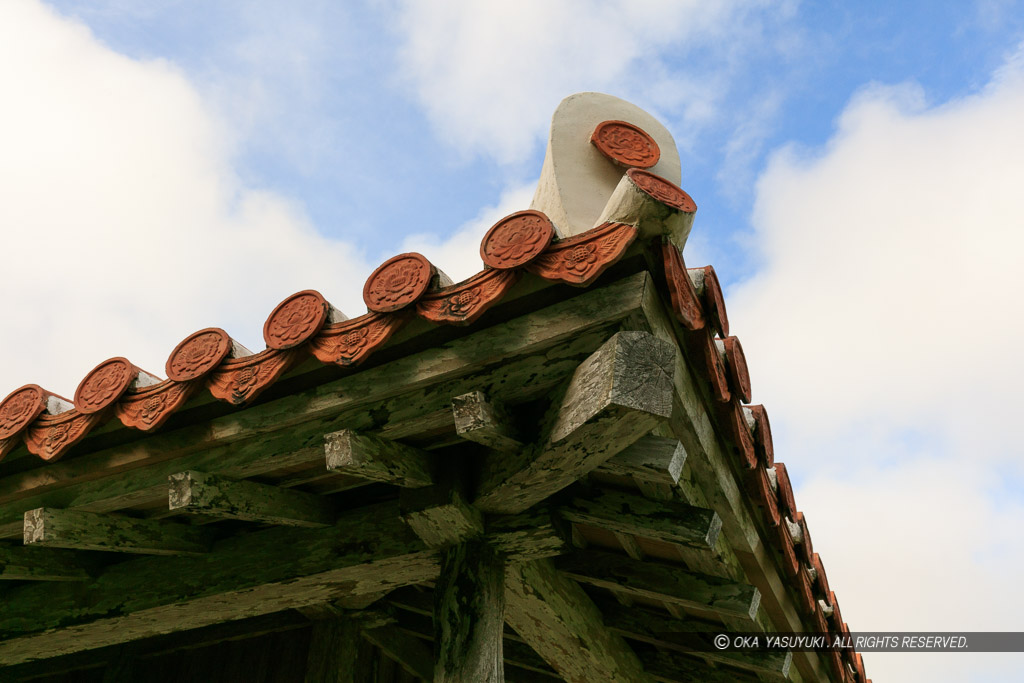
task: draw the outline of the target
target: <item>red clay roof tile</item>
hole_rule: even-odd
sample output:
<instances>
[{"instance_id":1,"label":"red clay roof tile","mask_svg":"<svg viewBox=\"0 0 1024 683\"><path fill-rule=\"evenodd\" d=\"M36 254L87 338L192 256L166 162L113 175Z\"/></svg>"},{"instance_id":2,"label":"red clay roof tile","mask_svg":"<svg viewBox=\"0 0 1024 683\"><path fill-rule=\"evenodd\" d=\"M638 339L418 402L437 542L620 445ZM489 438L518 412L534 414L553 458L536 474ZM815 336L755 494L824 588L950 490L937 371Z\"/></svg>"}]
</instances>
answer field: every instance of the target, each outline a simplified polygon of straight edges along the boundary
<instances>
[{"instance_id":1,"label":"red clay roof tile","mask_svg":"<svg viewBox=\"0 0 1024 683\"><path fill-rule=\"evenodd\" d=\"M624 121L608 120L598 124L592 133L591 142L600 153L617 165L629 168L650 168L656 165L660 159L660 149L656 141L648 133L638 126Z\"/></svg>"}]
</instances>

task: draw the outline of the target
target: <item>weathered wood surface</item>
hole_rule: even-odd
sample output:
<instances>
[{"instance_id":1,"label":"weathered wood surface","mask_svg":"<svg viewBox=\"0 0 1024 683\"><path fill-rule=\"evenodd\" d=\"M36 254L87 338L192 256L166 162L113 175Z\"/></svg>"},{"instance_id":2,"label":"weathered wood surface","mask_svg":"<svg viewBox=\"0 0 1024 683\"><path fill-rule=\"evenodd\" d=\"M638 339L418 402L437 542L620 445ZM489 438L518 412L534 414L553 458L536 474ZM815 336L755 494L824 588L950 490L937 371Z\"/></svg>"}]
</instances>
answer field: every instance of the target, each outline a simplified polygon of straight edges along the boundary
<instances>
[{"instance_id":1,"label":"weathered wood surface","mask_svg":"<svg viewBox=\"0 0 1024 683\"><path fill-rule=\"evenodd\" d=\"M452 410L457 433L461 437L478 443L501 452L513 452L523 448L524 444L509 414L499 402L490 399L481 391L475 391L452 398Z\"/></svg>"},{"instance_id":2,"label":"weathered wood surface","mask_svg":"<svg viewBox=\"0 0 1024 683\"><path fill-rule=\"evenodd\" d=\"M299 393L254 406L199 424L148 436L143 440L87 454L0 479L0 536L19 535L23 511L42 506L72 507L89 506L92 511L108 511L154 501L166 495L166 476L189 468L236 478L255 476L300 462L314 462L309 450L324 433L343 428L374 431L386 438L401 439L421 431L429 424L440 426L451 422L450 396L499 386L504 400L529 400L540 395L578 364L578 359L600 345L605 327L638 312L645 289L653 286L648 273L637 273L605 286L409 356L405 356ZM246 444L239 454L234 445L240 441ZM301 424L316 422L307 429L294 429Z\"/></svg>"},{"instance_id":3,"label":"weathered wood surface","mask_svg":"<svg viewBox=\"0 0 1024 683\"><path fill-rule=\"evenodd\" d=\"M601 465L597 470L619 476L630 477L646 496L662 500L671 500L678 484L685 464L687 455L685 449L677 439L648 434Z\"/></svg>"},{"instance_id":4,"label":"weathered wood surface","mask_svg":"<svg viewBox=\"0 0 1024 683\"><path fill-rule=\"evenodd\" d=\"M620 637L611 633L604 625L600 612L579 585L555 569L549 560L509 565L506 570L506 621L568 683L642 683L650 680L636 656Z\"/></svg>"},{"instance_id":5,"label":"weathered wood surface","mask_svg":"<svg viewBox=\"0 0 1024 683\"><path fill-rule=\"evenodd\" d=\"M305 677L306 683L365 683L370 680L374 672L374 654L372 645L361 637L361 626L357 620L342 616L334 619L326 619L313 624L306 664Z\"/></svg>"},{"instance_id":6,"label":"weathered wood surface","mask_svg":"<svg viewBox=\"0 0 1024 683\"><path fill-rule=\"evenodd\" d=\"M677 653L638 645L638 654L642 659L646 668L653 680L659 683L756 683L757 677L737 669L727 668L713 668L700 660Z\"/></svg>"},{"instance_id":7,"label":"weathered wood surface","mask_svg":"<svg viewBox=\"0 0 1024 683\"><path fill-rule=\"evenodd\" d=\"M225 621L329 601L338 596L373 593L403 585L431 580L437 575L439 562L436 551L429 550L399 519L397 503L386 503L345 514L334 527L311 529L281 527L237 535L221 541L204 557L148 557L110 566L91 583L87 592L70 587L74 584L25 585L6 592L0 623L0 664L12 664Z\"/></svg>"},{"instance_id":8,"label":"weathered wood surface","mask_svg":"<svg viewBox=\"0 0 1024 683\"><path fill-rule=\"evenodd\" d=\"M688 471L710 507L722 517L723 535L733 550L748 580L761 590L763 606L779 631L802 632L805 628L795 603L790 597L775 562L770 556L760 535L751 502L744 493L740 476L726 448L717 434L708 404L710 400L682 355L677 354L674 374L675 392L673 416L669 424L673 435L681 441L688 454ZM668 316L655 288L645 290L641 314L631 318L631 327L649 331L660 339L675 343L685 334ZM823 660L814 652L795 652L794 662L803 680L824 680Z\"/></svg>"},{"instance_id":9,"label":"weathered wood surface","mask_svg":"<svg viewBox=\"0 0 1024 683\"><path fill-rule=\"evenodd\" d=\"M488 542L498 551L506 555L512 561L523 562L557 556L571 550L570 531L554 511L542 505L522 513L511 515L491 515L484 518Z\"/></svg>"},{"instance_id":10,"label":"weathered wood surface","mask_svg":"<svg viewBox=\"0 0 1024 683\"><path fill-rule=\"evenodd\" d=\"M434 683L462 683L470 681L482 683L504 683L503 637L505 595L504 582L506 559L483 541L469 541L442 550L441 571L435 589L434 620L436 661L434 671Z\"/></svg>"},{"instance_id":11,"label":"weathered wood surface","mask_svg":"<svg viewBox=\"0 0 1024 683\"><path fill-rule=\"evenodd\" d=\"M673 501L656 501L630 494L607 491L603 491L585 496L578 496L558 508L560 515L568 521L596 526L622 534L629 534L708 550L716 545L722 521L714 511Z\"/></svg>"},{"instance_id":12,"label":"weathered wood surface","mask_svg":"<svg viewBox=\"0 0 1024 683\"><path fill-rule=\"evenodd\" d=\"M314 494L290 490L249 481L237 481L196 471L186 471L169 476L168 509L223 518L291 526L323 527L333 524L336 515L332 504L327 500Z\"/></svg>"},{"instance_id":13,"label":"weathered wood surface","mask_svg":"<svg viewBox=\"0 0 1024 683\"><path fill-rule=\"evenodd\" d=\"M104 551L156 555L201 555L209 550L210 538L205 530L181 524L138 519L70 510L39 508L24 514L24 544L28 546Z\"/></svg>"},{"instance_id":14,"label":"weathered wood surface","mask_svg":"<svg viewBox=\"0 0 1024 683\"><path fill-rule=\"evenodd\" d=\"M692 653L701 658L734 666L765 675L766 680L787 680L792 661L792 652L751 652L720 650L714 647L713 636L726 630L720 625L688 619L677 619L651 611L625 607L612 601L600 601L599 606L608 628L629 640L642 641L663 649Z\"/></svg>"},{"instance_id":15,"label":"weathered wood surface","mask_svg":"<svg viewBox=\"0 0 1024 683\"><path fill-rule=\"evenodd\" d=\"M737 617L750 620L752 630L761 596L757 588L723 579L693 573L680 566L674 566L649 560L641 562L614 553L586 550L556 558L555 565L562 572L576 580L613 591L679 605L708 615Z\"/></svg>"},{"instance_id":16,"label":"weathered wood surface","mask_svg":"<svg viewBox=\"0 0 1024 683\"><path fill-rule=\"evenodd\" d=\"M430 486L434 481L430 454L419 449L371 435L360 434L348 428L325 435L326 466L328 470L365 479L410 488Z\"/></svg>"},{"instance_id":17,"label":"weathered wood surface","mask_svg":"<svg viewBox=\"0 0 1024 683\"><path fill-rule=\"evenodd\" d=\"M67 583L17 586L5 592L0 621L0 666L65 654L185 629L197 628L234 619L329 602L346 596L377 595L400 586L435 580L440 566L438 551L427 547L400 518L397 502L387 502L344 513L334 526L320 529L279 527L230 536L216 543L210 553L200 557L146 557L109 566L90 583L87 593ZM495 547L510 550L511 559L521 561L547 552L562 539L553 530L519 529L520 518L497 519L485 539Z\"/></svg>"},{"instance_id":18,"label":"weathered wood surface","mask_svg":"<svg viewBox=\"0 0 1024 683\"><path fill-rule=\"evenodd\" d=\"M460 542L484 534L484 523L482 513L466 502L458 487L445 482L437 485L415 489L406 489L401 492L400 501L403 519L429 547L440 547Z\"/></svg>"},{"instance_id":19,"label":"weathered wood surface","mask_svg":"<svg viewBox=\"0 0 1024 683\"><path fill-rule=\"evenodd\" d=\"M434 662L431 650L419 639L392 625L363 630L363 637L374 645L411 675L428 682L433 680L433 674Z\"/></svg>"},{"instance_id":20,"label":"weathered wood surface","mask_svg":"<svg viewBox=\"0 0 1024 683\"><path fill-rule=\"evenodd\" d=\"M670 416L674 347L645 333L618 332L582 363L545 417L540 430L541 438L519 453L493 453L484 461L474 505L486 512L513 513L522 511L571 484L646 434L659 422Z\"/></svg>"},{"instance_id":21,"label":"weathered wood surface","mask_svg":"<svg viewBox=\"0 0 1024 683\"><path fill-rule=\"evenodd\" d=\"M81 554L69 550L30 546L12 546L2 545L0 549L0 580L57 581L85 581L91 578L92 573L95 569L94 563L82 559Z\"/></svg>"}]
</instances>

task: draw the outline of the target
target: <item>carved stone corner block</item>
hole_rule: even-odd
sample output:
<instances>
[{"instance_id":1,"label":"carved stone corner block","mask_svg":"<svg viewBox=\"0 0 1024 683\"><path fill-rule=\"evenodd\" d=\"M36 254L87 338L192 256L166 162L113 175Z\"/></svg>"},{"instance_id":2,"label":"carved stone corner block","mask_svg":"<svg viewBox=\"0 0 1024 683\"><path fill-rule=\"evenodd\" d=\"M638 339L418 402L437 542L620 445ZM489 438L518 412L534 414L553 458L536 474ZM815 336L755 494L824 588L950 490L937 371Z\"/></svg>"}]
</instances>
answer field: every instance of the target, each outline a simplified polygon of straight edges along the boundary
<instances>
[{"instance_id":1,"label":"carved stone corner block","mask_svg":"<svg viewBox=\"0 0 1024 683\"><path fill-rule=\"evenodd\" d=\"M662 245L663 266L668 287L672 309L678 321L688 330L695 331L703 328L706 324L705 318L699 298L688 275L683 258L677 246L666 240Z\"/></svg>"},{"instance_id":2,"label":"carved stone corner block","mask_svg":"<svg viewBox=\"0 0 1024 683\"><path fill-rule=\"evenodd\" d=\"M319 334L310 340L309 347L314 356L322 362L346 366L356 365L362 362L372 353L383 345L410 317L405 313L371 313L341 322L327 324L321 329Z\"/></svg>"},{"instance_id":3,"label":"carved stone corner block","mask_svg":"<svg viewBox=\"0 0 1024 683\"><path fill-rule=\"evenodd\" d=\"M155 384L161 380L135 366L124 357L115 357L102 362L86 375L77 388L74 397L74 407L83 414L92 414L101 412L116 403L131 386L140 387Z\"/></svg>"},{"instance_id":4,"label":"carved stone corner block","mask_svg":"<svg viewBox=\"0 0 1024 683\"><path fill-rule=\"evenodd\" d=\"M489 308L503 297L519 278L519 273L507 270L488 269L463 282L426 295L419 300L416 305L417 313L426 320L437 323L470 324L475 321Z\"/></svg>"},{"instance_id":5,"label":"carved stone corner block","mask_svg":"<svg viewBox=\"0 0 1024 683\"><path fill-rule=\"evenodd\" d=\"M580 234L554 243L541 255L525 266L527 270L546 279L576 286L588 286L605 270L619 260L636 237L637 231L635 227L621 223L607 223Z\"/></svg>"},{"instance_id":6,"label":"carved stone corner block","mask_svg":"<svg viewBox=\"0 0 1024 683\"><path fill-rule=\"evenodd\" d=\"M674 183L656 174L640 169L630 169L626 174L637 188L649 196L672 208L682 212L691 214L696 212L697 208L696 203L687 193Z\"/></svg>"},{"instance_id":7,"label":"carved stone corner block","mask_svg":"<svg viewBox=\"0 0 1024 683\"><path fill-rule=\"evenodd\" d=\"M421 254L410 252L393 257L377 268L366 281L363 290L363 299L370 311L381 313L393 312L415 303L428 291L437 272L436 268Z\"/></svg>"},{"instance_id":8,"label":"carved stone corner block","mask_svg":"<svg viewBox=\"0 0 1024 683\"><path fill-rule=\"evenodd\" d=\"M135 390L129 389L115 406L115 414L125 426L146 431L158 428L203 385L199 382L178 382L168 379L158 384Z\"/></svg>"},{"instance_id":9,"label":"carved stone corner block","mask_svg":"<svg viewBox=\"0 0 1024 683\"><path fill-rule=\"evenodd\" d=\"M544 213L534 210L527 210L514 213L502 219L492 226L481 242L480 252L483 262L488 266L498 269L509 269L521 267L538 256L546 250L555 236L554 225Z\"/></svg>"},{"instance_id":10,"label":"carved stone corner block","mask_svg":"<svg viewBox=\"0 0 1024 683\"><path fill-rule=\"evenodd\" d=\"M646 169L655 166L661 158L660 148L651 135L638 126L620 120L608 120L598 124L592 133L591 142L599 152L615 164L628 168Z\"/></svg>"},{"instance_id":11,"label":"carved stone corner block","mask_svg":"<svg viewBox=\"0 0 1024 683\"><path fill-rule=\"evenodd\" d=\"M228 403L239 405L250 401L275 381L295 363L300 357L297 351L292 349L287 350L265 349L264 351L245 357L225 360L208 376L206 384L213 396Z\"/></svg>"},{"instance_id":12,"label":"carved stone corner block","mask_svg":"<svg viewBox=\"0 0 1024 683\"><path fill-rule=\"evenodd\" d=\"M344 316L330 305L320 293L314 290L304 290L290 296L280 303L266 320L263 330L263 336L268 348L283 350L298 346L314 337L328 321L332 322L344 320Z\"/></svg>"}]
</instances>

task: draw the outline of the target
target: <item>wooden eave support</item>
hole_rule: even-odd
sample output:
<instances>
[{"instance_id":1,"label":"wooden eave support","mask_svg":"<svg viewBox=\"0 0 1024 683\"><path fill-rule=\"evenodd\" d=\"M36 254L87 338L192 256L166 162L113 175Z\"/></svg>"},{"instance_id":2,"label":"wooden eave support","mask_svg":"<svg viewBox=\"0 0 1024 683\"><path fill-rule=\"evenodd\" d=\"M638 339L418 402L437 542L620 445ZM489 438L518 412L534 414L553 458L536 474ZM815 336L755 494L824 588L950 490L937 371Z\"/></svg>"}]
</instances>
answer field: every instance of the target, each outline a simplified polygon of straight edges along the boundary
<instances>
[{"instance_id":1,"label":"wooden eave support","mask_svg":"<svg viewBox=\"0 0 1024 683\"><path fill-rule=\"evenodd\" d=\"M597 471L624 477L629 477L647 497L663 500L672 500L688 455L680 442L676 439L648 434L602 464Z\"/></svg>"},{"instance_id":2,"label":"wooden eave support","mask_svg":"<svg viewBox=\"0 0 1024 683\"><path fill-rule=\"evenodd\" d=\"M55 581L85 581L91 578L94 568L92 563L82 560L80 554L70 550L30 546L0 546L0 580Z\"/></svg>"},{"instance_id":3,"label":"wooden eave support","mask_svg":"<svg viewBox=\"0 0 1024 683\"><path fill-rule=\"evenodd\" d=\"M638 561L614 553L586 550L556 558L553 564L562 572L576 580L612 591L676 605L706 615L737 618L750 621L752 630L760 601L760 593L757 588L723 579L689 572L685 568L652 561Z\"/></svg>"},{"instance_id":4,"label":"wooden eave support","mask_svg":"<svg viewBox=\"0 0 1024 683\"><path fill-rule=\"evenodd\" d=\"M719 650L713 645L713 636L726 630L712 623L673 618L650 611L624 607L614 601L602 601L599 605L608 628L627 639L645 642L662 649L689 653L707 660L726 664L761 674L768 680L787 680L792 662L792 652L745 652L737 650Z\"/></svg>"},{"instance_id":5,"label":"wooden eave support","mask_svg":"<svg viewBox=\"0 0 1024 683\"><path fill-rule=\"evenodd\" d=\"M514 513L524 510L571 484L634 442L671 414L672 367L676 348L645 333L618 332L580 365L543 420L538 441L518 453L493 453L484 461L474 505L485 512Z\"/></svg>"},{"instance_id":6,"label":"wooden eave support","mask_svg":"<svg viewBox=\"0 0 1024 683\"><path fill-rule=\"evenodd\" d=\"M592 496L578 496L558 508L559 514L568 521L596 526L617 533L637 536L709 550L715 546L721 526L721 520L714 511L672 501L653 501L639 496L622 493L604 491Z\"/></svg>"},{"instance_id":7,"label":"wooden eave support","mask_svg":"<svg viewBox=\"0 0 1024 683\"><path fill-rule=\"evenodd\" d=\"M555 568L549 560L509 565L506 569L505 589L506 601L506 622L568 683L644 683L652 680L634 653L624 641L605 627L601 613L579 585Z\"/></svg>"},{"instance_id":8,"label":"wooden eave support","mask_svg":"<svg viewBox=\"0 0 1024 683\"><path fill-rule=\"evenodd\" d=\"M711 410L704 396L703 379L696 376L684 358L677 356L673 378L675 389L673 416L669 423L672 435L680 440L690 455L688 471L694 483L703 493L708 503L722 518L724 535L728 540L746 576L761 589L764 608L776 628L781 631L801 632L807 629L797 605L789 596L787 584L758 530L757 512L743 488L740 476L722 438L724 434L716 430ZM637 329L649 331L658 338L674 344L685 334L668 315L657 291L652 288L645 292L642 313L632 319L632 326ZM823 658L812 652L794 652L794 662L803 680L822 680L827 677Z\"/></svg>"},{"instance_id":9,"label":"wooden eave support","mask_svg":"<svg viewBox=\"0 0 1024 683\"><path fill-rule=\"evenodd\" d=\"M209 551L210 539L205 530L177 523L152 521L112 515L105 515L73 510L40 508L24 513L24 544L33 546L157 555L200 555Z\"/></svg>"},{"instance_id":10,"label":"wooden eave support","mask_svg":"<svg viewBox=\"0 0 1024 683\"><path fill-rule=\"evenodd\" d=\"M429 453L397 442L366 434L360 434L348 429L325 435L327 469L334 472L363 478L367 480L392 484L402 487L413 488L429 486L434 483Z\"/></svg>"},{"instance_id":11,"label":"wooden eave support","mask_svg":"<svg viewBox=\"0 0 1024 683\"><path fill-rule=\"evenodd\" d=\"M44 657L50 657L186 629L191 629L240 618L323 603L341 598L380 594L401 586L432 581L439 575L439 551L429 548L401 521L398 503L389 501L342 514L334 526L323 528L278 527L239 534L221 540L200 560L190 557L145 557L106 566L84 592L73 584L61 583L14 586L4 593L4 608L0 613L0 664L13 664ZM518 522L531 520L517 517L495 519L484 539L494 547L508 551L513 562L543 555L564 541L550 532L517 528Z\"/></svg>"},{"instance_id":12,"label":"wooden eave support","mask_svg":"<svg viewBox=\"0 0 1024 683\"><path fill-rule=\"evenodd\" d=\"M432 486L414 489L403 489L400 495L400 502L403 519L429 547L442 547L483 535L484 529L484 521L481 512L466 502L459 488L446 482Z\"/></svg>"},{"instance_id":13,"label":"wooden eave support","mask_svg":"<svg viewBox=\"0 0 1024 683\"><path fill-rule=\"evenodd\" d=\"M224 518L289 526L312 527L322 527L332 525L337 515L329 501L317 495L248 481L237 481L196 471L187 471L171 475L169 479L169 509Z\"/></svg>"},{"instance_id":14,"label":"wooden eave support","mask_svg":"<svg viewBox=\"0 0 1024 683\"><path fill-rule=\"evenodd\" d=\"M504 406L499 402L491 400L481 391L474 391L452 398L452 410L457 434L462 438L479 443L492 449L503 452L514 452L524 447L520 436Z\"/></svg>"},{"instance_id":15,"label":"wooden eave support","mask_svg":"<svg viewBox=\"0 0 1024 683\"><path fill-rule=\"evenodd\" d=\"M323 434L342 424L354 430L369 430L392 439L402 439L451 420L450 398L476 389L501 386L503 399L526 402L542 396L567 376L607 338L607 329L640 311L645 291L654 287L649 273L641 272L454 340L342 378L308 391L283 397L201 423L147 436L145 450L132 442L0 478L0 538L21 537L24 511L39 507L85 507L97 513L156 503L167 498L167 476L190 468L239 480L302 465L313 466L324 459Z\"/></svg>"}]
</instances>

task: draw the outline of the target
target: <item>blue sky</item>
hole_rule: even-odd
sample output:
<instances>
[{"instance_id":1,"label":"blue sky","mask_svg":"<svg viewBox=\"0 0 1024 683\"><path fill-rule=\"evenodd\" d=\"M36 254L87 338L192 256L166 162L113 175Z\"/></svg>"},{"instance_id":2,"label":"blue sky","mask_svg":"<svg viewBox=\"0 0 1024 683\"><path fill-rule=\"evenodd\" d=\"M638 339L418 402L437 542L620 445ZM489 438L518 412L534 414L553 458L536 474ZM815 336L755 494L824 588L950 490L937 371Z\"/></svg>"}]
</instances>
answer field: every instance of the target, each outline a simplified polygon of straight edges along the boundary
<instances>
[{"instance_id":1,"label":"blue sky","mask_svg":"<svg viewBox=\"0 0 1024 683\"><path fill-rule=\"evenodd\" d=\"M0 4L0 188L0 219L9 255L0 277L10 325L0 343L0 377L9 390L31 381L68 396L85 372L104 358L121 354L158 375L172 346L195 329L217 324L256 350L264 317L288 293L314 286L352 317L363 311L358 292L370 269L397 252L417 248L456 278L478 270L478 238L497 218L528 206L543 158L550 115L562 97L593 89L626 98L659 117L678 141L684 186L700 207L685 255L689 265L713 264L726 284L730 318L750 361L755 396L771 413L779 458L788 464L833 587L854 630L1024 630L1024 599L1014 579L1024 557L1024 452L1014 434L1021 363L1024 225L1018 206L1024 171L1024 2L807 2L531 1L513 3L388 1L303 3L94 0L83 2L10 1ZM873 680L1020 680L1021 656L868 655Z\"/></svg>"}]
</instances>

